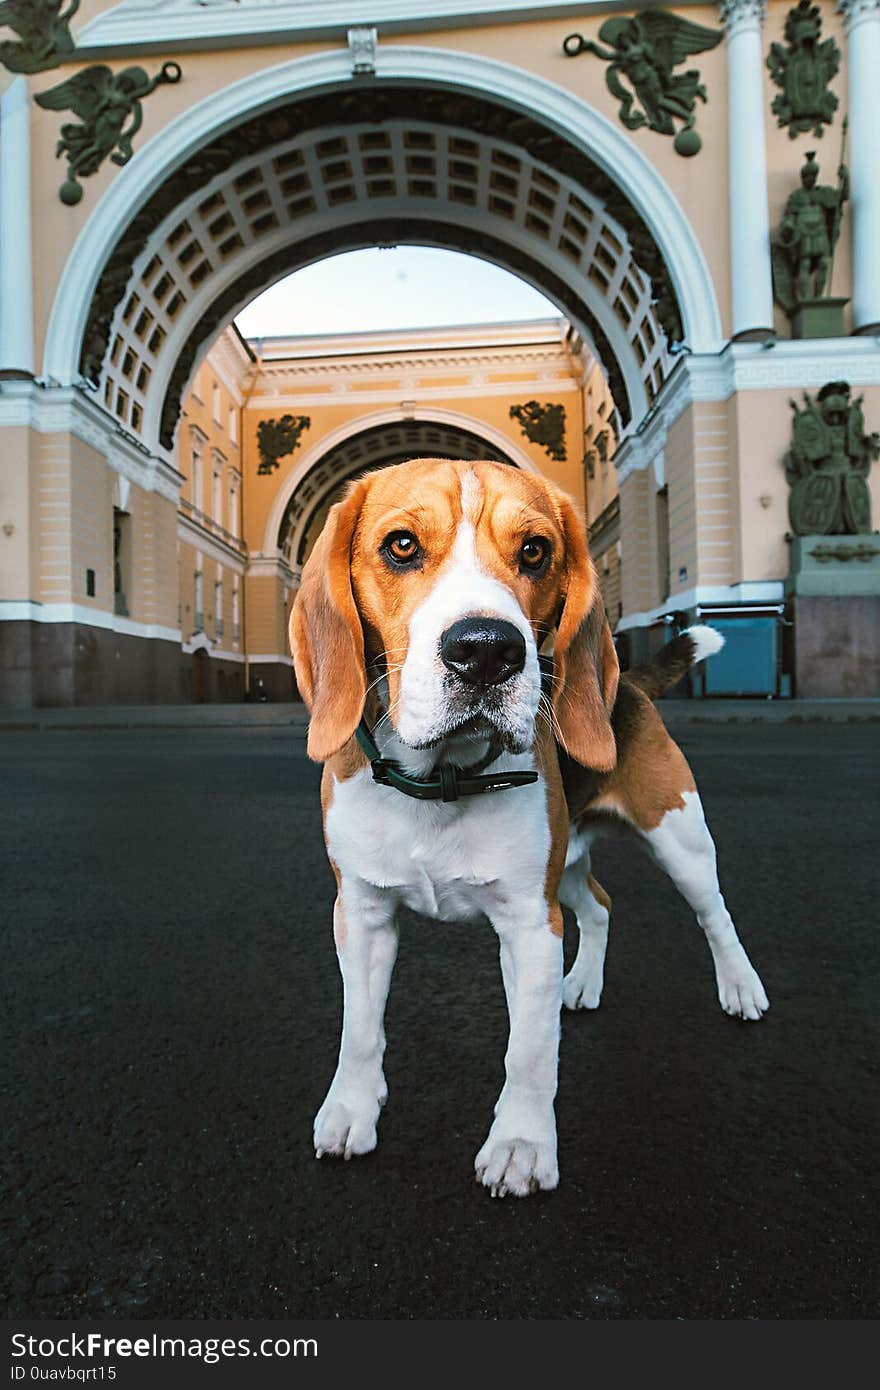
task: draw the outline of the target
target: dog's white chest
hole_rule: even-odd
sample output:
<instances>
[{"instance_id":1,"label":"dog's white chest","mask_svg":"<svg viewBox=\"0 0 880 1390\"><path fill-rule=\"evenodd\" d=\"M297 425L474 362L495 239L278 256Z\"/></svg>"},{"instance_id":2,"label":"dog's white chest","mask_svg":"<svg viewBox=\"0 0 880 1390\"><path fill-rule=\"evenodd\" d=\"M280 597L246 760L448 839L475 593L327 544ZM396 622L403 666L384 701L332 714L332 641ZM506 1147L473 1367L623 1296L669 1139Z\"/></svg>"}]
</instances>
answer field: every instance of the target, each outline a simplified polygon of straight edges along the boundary
<instances>
[{"instance_id":1,"label":"dog's white chest","mask_svg":"<svg viewBox=\"0 0 880 1390\"><path fill-rule=\"evenodd\" d=\"M509 896L543 881L549 852L549 833L544 782L468 798L454 804L420 802L390 788L377 786L367 768L345 782L336 783L326 822L327 850L344 878L351 877L388 891L399 903L425 915L446 921L468 921L492 915L493 907Z\"/></svg>"}]
</instances>

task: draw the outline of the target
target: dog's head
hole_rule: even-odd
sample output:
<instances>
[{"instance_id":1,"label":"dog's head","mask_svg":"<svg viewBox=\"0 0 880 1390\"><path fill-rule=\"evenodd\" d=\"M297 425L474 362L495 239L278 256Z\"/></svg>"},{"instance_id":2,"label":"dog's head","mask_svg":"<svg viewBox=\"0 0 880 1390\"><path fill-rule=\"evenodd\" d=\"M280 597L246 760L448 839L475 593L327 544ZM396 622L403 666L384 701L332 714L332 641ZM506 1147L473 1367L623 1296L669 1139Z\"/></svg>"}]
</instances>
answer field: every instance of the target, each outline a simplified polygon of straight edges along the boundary
<instances>
[{"instance_id":1,"label":"dog's head","mask_svg":"<svg viewBox=\"0 0 880 1390\"><path fill-rule=\"evenodd\" d=\"M308 754L317 761L327 760L349 740L362 717L369 681L384 679L390 721L401 740L412 748L433 747L454 734L498 738L511 751L523 751L533 743L541 696L538 650L553 633L552 721L557 740L579 763L602 771L612 768L617 754L608 716L615 700L619 668L580 520L568 497L550 483L502 464L417 460L371 473L351 485L343 501L335 505L306 564L291 616L290 635L298 686L311 712Z\"/></svg>"}]
</instances>

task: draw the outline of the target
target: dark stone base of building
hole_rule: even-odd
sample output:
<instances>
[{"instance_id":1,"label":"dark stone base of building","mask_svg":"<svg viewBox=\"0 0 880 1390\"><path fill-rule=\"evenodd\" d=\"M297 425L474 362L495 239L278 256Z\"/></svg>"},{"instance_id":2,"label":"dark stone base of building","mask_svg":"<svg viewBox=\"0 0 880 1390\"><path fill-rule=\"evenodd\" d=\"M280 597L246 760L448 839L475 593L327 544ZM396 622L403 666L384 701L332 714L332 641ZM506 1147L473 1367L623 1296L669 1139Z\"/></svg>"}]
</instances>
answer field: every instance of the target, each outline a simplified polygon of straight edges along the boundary
<instances>
[{"instance_id":1,"label":"dark stone base of building","mask_svg":"<svg viewBox=\"0 0 880 1390\"><path fill-rule=\"evenodd\" d=\"M258 683L262 681L262 690L269 702L289 702L299 699L294 675L292 667L282 663L261 663L250 664L250 690L248 698L260 698L260 687Z\"/></svg>"},{"instance_id":2,"label":"dark stone base of building","mask_svg":"<svg viewBox=\"0 0 880 1390\"><path fill-rule=\"evenodd\" d=\"M180 700L180 647L175 642L130 636L78 623L43 623L23 621L0 623L0 705L16 708L83 705L172 703Z\"/></svg>"},{"instance_id":3,"label":"dark stone base of building","mask_svg":"<svg viewBox=\"0 0 880 1390\"><path fill-rule=\"evenodd\" d=\"M246 699L244 663L225 660L211 656L207 650L200 650L193 653L183 653L178 650L179 670L179 690L175 703L240 703Z\"/></svg>"},{"instance_id":4,"label":"dark stone base of building","mask_svg":"<svg viewBox=\"0 0 880 1390\"><path fill-rule=\"evenodd\" d=\"M794 627L794 694L801 698L871 698L880 696L880 596L819 597L795 595L792 600Z\"/></svg>"},{"instance_id":5,"label":"dark stone base of building","mask_svg":"<svg viewBox=\"0 0 880 1390\"><path fill-rule=\"evenodd\" d=\"M237 703L261 698L262 693L269 702L289 702L298 698L292 668L280 662L251 664L248 690L244 662L213 657L207 649L185 654L176 641L132 636L78 623L42 623L24 621L0 623L0 708L211 703Z\"/></svg>"}]
</instances>

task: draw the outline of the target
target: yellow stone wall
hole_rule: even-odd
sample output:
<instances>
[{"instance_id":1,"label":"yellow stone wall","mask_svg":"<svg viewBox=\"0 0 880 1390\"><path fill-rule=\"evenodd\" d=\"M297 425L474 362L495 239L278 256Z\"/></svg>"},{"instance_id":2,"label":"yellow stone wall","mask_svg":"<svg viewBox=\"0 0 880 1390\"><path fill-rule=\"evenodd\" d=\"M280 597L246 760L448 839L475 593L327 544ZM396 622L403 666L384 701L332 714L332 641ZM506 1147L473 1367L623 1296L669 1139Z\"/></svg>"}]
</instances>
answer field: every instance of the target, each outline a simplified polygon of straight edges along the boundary
<instances>
[{"instance_id":1,"label":"yellow stone wall","mask_svg":"<svg viewBox=\"0 0 880 1390\"><path fill-rule=\"evenodd\" d=\"M656 604L658 566L655 499L656 487L652 470L641 470L630 474L620 487L620 510L621 548L625 561L621 574L621 600L625 615L646 611Z\"/></svg>"}]
</instances>

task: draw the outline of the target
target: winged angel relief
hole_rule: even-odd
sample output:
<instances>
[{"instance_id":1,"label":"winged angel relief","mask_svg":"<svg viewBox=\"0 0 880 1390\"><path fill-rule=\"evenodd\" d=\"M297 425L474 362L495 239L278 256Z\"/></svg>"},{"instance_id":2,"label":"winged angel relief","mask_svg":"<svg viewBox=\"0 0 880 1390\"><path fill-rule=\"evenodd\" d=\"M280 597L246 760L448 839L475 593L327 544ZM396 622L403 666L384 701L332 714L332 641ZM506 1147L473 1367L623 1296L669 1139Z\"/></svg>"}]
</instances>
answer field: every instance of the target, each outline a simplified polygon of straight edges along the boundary
<instances>
[{"instance_id":1,"label":"winged angel relief","mask_svg":"<svg viewBox=\"0 0 880 1390\"><path fill-rule=\"evenodd\" d=\"M606 83L611 94L621 103L619 113L622 123L631 131L644 126L661 134L675 136L674 147L681 156L692 156L700 150L702 142L696 130L695 104L698 99L705 103L708 95L695 68L676 75L672 70L689 56L714 48L720 41L723 33L691 22L663 10L647 10L632 17L612 17L602 24L598 35L608 49L575 33L568 35L563 44L564 53L571 58L588 51L607 62ZM676 134L676 122L682 123Z\"/></svg>"},{"instance_id":2,"label":"winged angel relief","mask_svg":"<svg viewBox=\"0 0 880 1390\"><path fill-rule=\"evenodd\" d=\"M0 4L0 27L8 27L17 34L17 40L0 40L0 62L10 71L18 73L36 73L58 66L74 49L74 41L69 28L69 22L79 9L81 0L71 0L65 10L63 0L3 0Z\"/></svg>"},{"instance_id":3,"label":"winged angel relief","mask_svg":"<svg viewBox=\"0 0 880 1390\"><path fill-rule=\"evenodd\" d=\"M82 70L66 81L34 98L39 107L55 111L71 110L81 123L68 122L62 125L55 156L66 156L68 163L67 178L58 191L61 201L69 205L79 203L83 192L79 179L96 173L105 158L120 166L126 164L133 155L132 141L143 121L141 101L162 83L177 83L181 76L181 67L175 62L165 62L157 75L151 78L143 68L134 65L115 74L107 65L94 65Z\"/></svg>"}]
</instances>

